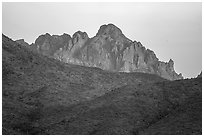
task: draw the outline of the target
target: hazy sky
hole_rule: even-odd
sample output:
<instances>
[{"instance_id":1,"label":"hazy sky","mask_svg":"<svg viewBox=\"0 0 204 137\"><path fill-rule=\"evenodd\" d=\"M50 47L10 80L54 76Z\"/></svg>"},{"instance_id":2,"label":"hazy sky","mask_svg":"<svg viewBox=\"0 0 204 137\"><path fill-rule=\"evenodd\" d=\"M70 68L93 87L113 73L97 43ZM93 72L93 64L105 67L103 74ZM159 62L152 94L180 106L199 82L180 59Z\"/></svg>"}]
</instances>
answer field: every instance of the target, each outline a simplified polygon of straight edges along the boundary
<instances>
[{"instance_id":1,"label":"hazy sky","mask_svg":"<svg viewBox=\"0 0 204 137\"><path fill-rule=\"evenodd\" d=\"M93 37L97 32L100 26L104 24L112 23L120 28L125 36L132 40L140 41L145 47L153 50L159 59L159 60L167 62L170 58L174 60L175 69L177 73L182 73L184 77L194 77L198 75L202 68L202 3L126 3L119 2L115 3L2 3L2 27L3 33L14 40L22 38L29 43L33 43L38 36L47 32L51 34L60 34L67 33L71 35L78 30L84 31L88 33L89 37Z\"/></svg>"}]
</instances>

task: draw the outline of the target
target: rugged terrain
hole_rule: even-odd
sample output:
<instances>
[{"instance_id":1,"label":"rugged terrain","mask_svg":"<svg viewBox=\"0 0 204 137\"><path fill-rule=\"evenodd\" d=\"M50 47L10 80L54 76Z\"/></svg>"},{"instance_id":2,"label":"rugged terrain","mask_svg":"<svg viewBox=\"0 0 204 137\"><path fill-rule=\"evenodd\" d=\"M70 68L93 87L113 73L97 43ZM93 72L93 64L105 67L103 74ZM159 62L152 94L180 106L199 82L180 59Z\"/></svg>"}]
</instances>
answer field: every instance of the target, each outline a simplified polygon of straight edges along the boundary
<instances>
[{"instance_id":1,"label":"rugged terrain","mask_svg":"<svg viewBox=\"0 0 204 137\"><path fill-rule=\"evenodd\" d=\"M139 42L128 39L122 32L118 27L112 24L102 25L95 36L91 38L89 38L86 32L77 31L72 37L69 35L64 33L63 35L51 35L47 32L45 35L41 35L36 39L34 43L29 46L23 39L15 41L18 43L31 48L31 49L49 57L58 59L63 62L92 67L97 67L102 69L111 71L116 72L141 72L145 73L156 74L166 79L173 80L181 79L183 78L181 74L178 75L174 70L174 62L170 58L169 62L164 62L160 61L156 56L153 51L147 49Z\"/></svg>"},{"instance_id":2,"label":"rugged terrain","mask_svg":"<svg viewBox=\"0 0 204 137\"><path fill-rule=\"evenodd\" d=\"M129 73L107 71L98 68L90 67L86 67L78 65L68 64L40 54L31 48L13 41L2 34L2 130L3 134L55 134L59 135L64 134L152 134L202 134L202 77L190 79L171 81L162 78L157 75L137 72Z\"/></svg>"}]
</instances>

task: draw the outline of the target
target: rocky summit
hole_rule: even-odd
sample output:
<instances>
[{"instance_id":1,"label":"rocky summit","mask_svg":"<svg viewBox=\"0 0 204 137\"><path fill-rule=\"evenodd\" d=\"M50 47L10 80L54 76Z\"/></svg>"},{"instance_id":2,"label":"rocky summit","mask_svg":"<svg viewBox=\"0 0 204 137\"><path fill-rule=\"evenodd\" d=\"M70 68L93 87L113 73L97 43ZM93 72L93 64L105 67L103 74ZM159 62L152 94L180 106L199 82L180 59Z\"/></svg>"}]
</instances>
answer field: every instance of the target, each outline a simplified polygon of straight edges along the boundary
<instances>
[{"instance_id":1,"label":"rocky summit","mask_svg":"<svg viewBox=\"0 0 204 137\"><path fill-rule=\"evenodd\" d=\"M72 37L69 35L64 33L63 35L51 35L47 33L38 37L33 44L29 46L31 49L46 56L57 59L64 62L74 64L92 67L97 67L106 70L116 72L141 72L146 73L155 74L169 80L174 80L183 79L182 75L175 72L174 67L174 62L170 58L169 62L163 62L158 59L153 51L145 48L140 42L130 40L125 36L119 28L112 24L102 25L95 36L91 38L89 38L86 32L77 31ZM23 40L18 40L18 44L27 45Z\"/></svg>"}]
</instances>

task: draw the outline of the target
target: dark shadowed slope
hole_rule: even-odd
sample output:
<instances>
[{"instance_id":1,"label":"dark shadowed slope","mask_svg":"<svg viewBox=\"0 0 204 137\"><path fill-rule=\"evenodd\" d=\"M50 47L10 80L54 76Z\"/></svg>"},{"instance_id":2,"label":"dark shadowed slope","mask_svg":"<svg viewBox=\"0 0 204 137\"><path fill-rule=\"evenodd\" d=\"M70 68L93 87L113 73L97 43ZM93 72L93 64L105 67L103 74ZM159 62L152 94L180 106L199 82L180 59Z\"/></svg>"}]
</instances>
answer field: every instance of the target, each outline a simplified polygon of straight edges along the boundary
<instances>
[{"instance_id":1,"label":"dark shadowed slope","mask_svg":"<svg viewBox=\"0 0 204 137\"><path fill-rule=\"evenodd\" d=\"M189 99L186 103L180 106L174 110L169 114L165 116L165 117L154 124L145 129L144 130L144 131L139 132L139 134L154 135L160 134L161 135L191 135L202 134L202 112L201 114L202 106L202 98L201 91L200 93L196 93L192 96Z\"/></svg>"},{"instance_id":2,"label":"dark shadowed slope","mask_svg":"<svg viewBox=\"0 0 204 137\"><path fill-rule=\"evenodd\" d=\"M49 132L45 132L45 134L113 134L151 134L151 132L140 132L150 127L156 125L160 121L171 115L175 112L174 116L175 121L166 121L165 125L162 126L166 130L160 131L160 128L156 128L153 130L153 134L158 134L156 131L161 132L160 134L201 134L202 127L201 126L202 113L201 108L201 104L197 103L196 99L201 100L201 89L198 87L201 87L201 79L196 79L192 80L178 81L178 83L174 83L164 82L152 84L135 86L131 85L120 87L122 88L117 88L106 94L93 100L86 102L81 103L76 105L69 108L71 114L68 116L64 116L63 120L58 123L52 125L48 128ZM195 117L190 117L194 113L189 114L190 110L195 110L194 114L196 113ZM172 131L170 124L176 125L176 130ZM184 111L178 111L181 113L175 113L182 108L188 112L186 115ZM192 101L192 97L194 100L196 105L189 106ZM176 90L173 89L176 87Z\"/></svg>"},{"instance_id":3,"label":"dark shadowed slope","mask_svg":"<svg viewBox=\"0 0 204 137\"><path fill-rule=\"evenodd\" d=\"M171 114L182 106L188 107L188 103L195 94L200 100L202 78L187 80L183 80L170 82L155 75L140 73L118 73L108 72L97 68L81 67L83 66L65 64L61 62L36 53L24 46L18 44L2 34L2 112L2 128L3 134L138 134L155 133L149 132L150 128L162 121L166 116ZM198 127L195 129L190 129L192 134L201 134L200 120L201 118L201 108L197 106L196 112L199 116L198 121L193 123ZM175 112L175 116L180 119L180 115ZM178 134L175 132L167 132L171 134ZM189 132L183 132L183 134L189 134ZM183 125L187 124L183 121Z\"/></svg>"}]
</instances>

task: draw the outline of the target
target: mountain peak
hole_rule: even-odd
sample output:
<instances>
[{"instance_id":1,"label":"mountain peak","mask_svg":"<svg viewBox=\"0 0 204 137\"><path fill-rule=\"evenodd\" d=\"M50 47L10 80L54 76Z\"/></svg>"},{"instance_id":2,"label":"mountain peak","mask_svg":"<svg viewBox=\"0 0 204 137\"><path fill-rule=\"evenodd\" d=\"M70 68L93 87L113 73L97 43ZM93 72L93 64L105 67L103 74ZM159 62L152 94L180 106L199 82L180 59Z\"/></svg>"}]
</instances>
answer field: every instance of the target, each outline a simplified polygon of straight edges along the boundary
<instances>
[{"instance_id":1,"label":"mountain peak","mask_svg":"<svg viewBox=\"0 0 204 137\"><path fill-rule=\"evenodd\" d=\"M100 28L97 34L98 35L109 35L107 34L112 35L118 35L122 34L122 31L116 26L115 25L110 23L111 24L105 25L107 24L100 26Z\"/></svg>"},{"instance_id":2,"label":"mountain peak","mask_svg":"<svg viewBox=\"0 0 204 137\"><path fill-rule=\"evenodd\" d=\"M19 44L20 44L24 46L29 46L29 44L27 42L26 43L24 39L20 39L15 41L16 42Z\"/></svg>"},{"instance_id":3,"label":"mountain peak","mask_svg":"<svg viewBox=\"0 0 204 137\"><path fill-rule=\"evenodd\" d=\"M52 36L48 33L46 33L45 36Z\"/></svg>"},{"instance_id":4,"label":"mountain peak","mask_svg":"<svg viewBox=\"0 0 204 137\"><path fill-rule=\"evenodd\" d=\"M88 38L88 34L86 32L78 31L74 33L72 37L73 38L78 37L76 36L80 37L79 36L83 38L83 39Z\"/></svg>"},{"instance_id":5,"label":"mountain peak","mask_svg":"<svg viewBox=\"0 0 204 137\"><path fill-rule=\"evenodd\" d=\"M168 63L173 66L174 64L174 62L171 58Z\"/></svg>"}]
</instances>

